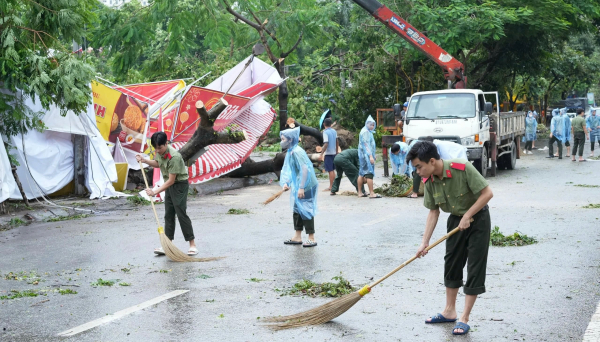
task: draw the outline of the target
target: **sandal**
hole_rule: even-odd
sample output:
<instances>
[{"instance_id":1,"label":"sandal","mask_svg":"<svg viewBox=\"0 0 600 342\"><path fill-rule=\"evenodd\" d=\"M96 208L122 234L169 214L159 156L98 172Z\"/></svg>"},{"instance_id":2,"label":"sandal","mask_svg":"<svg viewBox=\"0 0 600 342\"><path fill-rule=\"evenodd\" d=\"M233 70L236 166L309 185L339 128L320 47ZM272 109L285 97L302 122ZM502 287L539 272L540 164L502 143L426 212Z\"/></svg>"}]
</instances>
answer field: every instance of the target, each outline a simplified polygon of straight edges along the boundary
<instances>
[{"instance_id":1,"label":"sandal","mask_svg":"<svg viewBox=\"0 0 600 342\"><path fill-rule=\"evenodd\" d=\"M377 195L373 197L368 197L371 199L375 199L382 198L382 195L381 197L378 193Z\"/></svg>"},{"instance_id":2,"label":"sandal","mask_svg":"<svg viewBox=\"0 0 600 342\"><path fill-rule=\"evenodd\" d=\"M431 317L429 321L425 321L426 324L444 323L453 322L454 322L458 319L448 319L444 317L441 313L437 313L437 314Z\"/></svg>"},{"instance_id":3,"label":"sandal","mask_svg":"<svg viewBox=\"0 0 600 342\"><path fill-rule=\"evenodd\" d=\"M159 255L165 255L165 253L162 247L160 248L155 248L154 250L154 254Z\"/></svg>"},{"instance_id":4,"label":"sandal","mask_svg":"<svg viewBox=\"0 0 600 342\"><path fill-rule=\"evenodd\" d=\"M196 247L190 247L187 253L188 257L189 256L197 255L198 253L198 251Z\"/></svg>"},{"instance_id":5,"label":"sandal","mask_svg":"<svg viewBox=\"0 0 600 342\"><path fill-rule=\"evenodd\" d=\"M284 241L284 244L291 245L299 245L304 243L301 241L295 241L291 239Z\"/></svg>"},{"instance_id":6,"label":"sandal","mask_svg":"<svg viewBox=\"0 0 600 342\"><path fill-rule=\"evenodd\" d=\"M330 195L333 196L338 195L334 192L331 192Z\"/></svg>"},{"instance_id":7,"label":"sandal","mask_svg":"<svg viewBox=\"0 0 600 342\"><path fill-rule=\"evenodd\" d=\"M312 247L317 246L317 242L311 240L307 240L304 244L303 242L303 247Z\"/></svg>"},{"instance_id":8,"label":"sandal","mask_svg":"<svg viewBox=\"0 0 600 342\"><path fill-rule=\"evenodd\" d=\"M470 326L467 324L461 322L457 322L452 331L452 334L455 335L464 335L468 333L470 329ZM461 329L464 331L462 332L455 332L456 329Z\"/></svg>"}]
</instances>

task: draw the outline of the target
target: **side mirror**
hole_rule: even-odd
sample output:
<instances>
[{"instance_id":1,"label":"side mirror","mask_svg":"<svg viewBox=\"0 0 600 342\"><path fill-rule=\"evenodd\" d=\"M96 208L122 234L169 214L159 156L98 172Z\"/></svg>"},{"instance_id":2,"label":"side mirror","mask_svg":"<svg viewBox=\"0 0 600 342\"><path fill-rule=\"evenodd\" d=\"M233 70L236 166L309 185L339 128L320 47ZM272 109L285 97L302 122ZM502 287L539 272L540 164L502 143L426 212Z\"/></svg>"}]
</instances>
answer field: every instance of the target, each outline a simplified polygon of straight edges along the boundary
<instances>
[{"instance_id":1,"label":"side mirror","mask_svg":"<svg viewBox=\"0 0 600 342\"><path fill-rule=\"evenodd\" d=\"M485 105L485 110L484 110L486 115L489 115L493 113L493 106L491 102L486 102Z\"/></svg>"},{"instance_id":2,"label":"side mirror","mask_svg":"<svg viewBox=\"0 0 600 342\"><path fill-rule=\"evenodd\" d=\"M393 112L395 117L400 117L401 113L401 105L399 104L394 104L393 107Z\"/></svg>"}]
</instances>

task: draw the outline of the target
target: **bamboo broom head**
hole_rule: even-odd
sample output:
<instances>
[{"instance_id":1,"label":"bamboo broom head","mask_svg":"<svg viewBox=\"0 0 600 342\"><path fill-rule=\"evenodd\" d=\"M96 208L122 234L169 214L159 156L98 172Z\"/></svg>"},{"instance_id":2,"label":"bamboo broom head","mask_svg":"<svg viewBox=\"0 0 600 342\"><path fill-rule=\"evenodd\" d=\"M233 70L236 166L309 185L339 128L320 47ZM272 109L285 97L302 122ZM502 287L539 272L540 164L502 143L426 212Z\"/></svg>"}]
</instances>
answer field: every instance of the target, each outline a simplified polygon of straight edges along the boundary
<instances>
[{"instance_id":1,"label":"bamboo broom head","mask_svg":"<svg viewBox=\"0 0 600 342\"><path fill-rule=\"evenodd\" d=\"M344 313L357 303L363 296L357 291L343 296L313 309L292 315L287 316L267 317L264 321L270 329L277 330L281 330L305 326L322 324L331 321Z\"/></svg>"},{"instance_id":2,"label":"bamboo broom head","mask_svg":"<svg viewBox=\"0 0 600 342\"><path fill-rule=\"evenodd\" d=\"M178 262L205 262L219 260L224 258L222 257L217 257L199 258L191 257L184 253L176 247L173 243L163 232L159 233L161 245L166 255L173 261Z\"/></svg>"},{"instance_id":3,"label":"bamboo broom head","mask_svg":"<svg viewBox=\"0 0 600 342\"><path fill-rule=\"evenodd\" d=\"M264 202L263 201L263 205L266 205L272 202L277 199L282 195L285 190L282 189L282 190L277 193L274 194L268 199Z\"/></svg>"}]
</instances>

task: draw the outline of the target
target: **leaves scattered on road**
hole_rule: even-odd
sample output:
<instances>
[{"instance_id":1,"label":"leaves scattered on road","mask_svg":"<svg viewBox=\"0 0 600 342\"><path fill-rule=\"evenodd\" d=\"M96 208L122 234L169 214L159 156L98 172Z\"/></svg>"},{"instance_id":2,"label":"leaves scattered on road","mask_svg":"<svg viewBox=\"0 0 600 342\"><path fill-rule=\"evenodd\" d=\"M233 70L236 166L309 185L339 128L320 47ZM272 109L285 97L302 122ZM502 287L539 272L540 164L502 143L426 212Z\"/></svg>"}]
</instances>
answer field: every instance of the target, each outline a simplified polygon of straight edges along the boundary
<instances>
[{"instance_id":1,"label":"leaves scattered on road","mask_svg":"<svg viewBox=\"0 0 600 342\"><path fill-rule=\"evenodd\" d=\"M283 290L282 296L285 295L296 295L301 296L306 295L312 297L322 296L323 297L339 297L354 292L357 288L351 285L349 281L344 278L340 275L332 278L335 282L326 282L319 284L309 280L305 279L293 285L291 289L287 290Z\"/></svg>"},{"instance_id":2,"label":"leaves scattered on road","mask_svg":"<svg viewBox=\"0 0 600 342\"><path fill-rule=\"evenodd\" d=\"M86 218L90 216L89 214L76 214L78 215L63 216L59 216L47 219L47 222L55 222L71 220Z\"/></svg>"},{"instance_id":3,"label":"leaves scattered on road","mask_svg":"<svg viewBox=\"0 0 600 342\"><path fill-rule=\"evenodd\" d=\"M228 214L237 215L249 214L250 212L249 210L245 209L238 209L232 208L228 210Z\"/></svg>"},{"instance_id":4,"label":"leaves scattered on road","mask_svg":"<svg viewBox=\"0 0 600 342\"><path fill-rule=\"evenodd\" d=\"M71 289L59 289L58 291L61 295L72 294L77 294L78 292Z\"/></svg>"},{"instance_id":5,"label":"leaves scattered on road","mask_svg":"<svg viewBox=\"0 0 600 342\"><path fill-rule=\"evenodd\" d=\"M600 188L600 185L596 185L580 184L575 184L574 186L578 187L593 188Z\"/></svg>"},{"instance_id":6,"label":"leaves scattered on road","mask_svg":"<svg viewBox=\"0 0 600 342\"><path fill-rule=\"evenodd\" d=\"M100 278L95 282L90 284L94 287L105 286L112 286L119 280L104 280L101 278Z\"/></svg>"},{"instance_id":7,"label":"leaves scattered on road","mask_svg":"<svg viewBox=\"0 0 600 342\"><path fill-rule=\"evenodd\" d=\"M590 203L589 205L583 206L583 208L592 209L600 209L600 204L592 204Z\"/></svg>"},{"instance_id":8,"label":"leaves scattered on road","mask_svg":"<svg viewBox=\"0 0 600 342\"><path fill-rule=\"evenodd\" d=\"M127 201L132 204L135 205L150 205L151 203L151 202L140 196L129 196L131 197L127 197Z\"/></svg>"},{"instance_id":9,"label":"leaves scattered on road","mask_svg":"<svg viewBox=\"0 0 600 342\"><path fill-rule=\"evenodd\" d=\"M490 245L495 246L522 246L527 245L534 244L538 242L535 238L516 232L510 235L505 236L504 234L499 231L499 227L495 226L491 233Z\"/></svg>"}]
</instances>

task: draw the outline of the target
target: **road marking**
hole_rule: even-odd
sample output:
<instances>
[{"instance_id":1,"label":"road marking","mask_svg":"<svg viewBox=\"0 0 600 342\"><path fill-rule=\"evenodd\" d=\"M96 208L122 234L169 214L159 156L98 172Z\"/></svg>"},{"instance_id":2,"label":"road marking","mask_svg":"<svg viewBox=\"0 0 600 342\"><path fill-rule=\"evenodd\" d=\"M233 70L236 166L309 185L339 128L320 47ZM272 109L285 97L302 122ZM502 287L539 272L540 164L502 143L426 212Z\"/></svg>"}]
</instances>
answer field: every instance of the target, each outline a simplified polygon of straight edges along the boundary
<instances>
[{"instance_id":1,"label":"road marking","mask_svg":"<svg viewBox=\"0 0 600 342\"><path fill-rule=\"evenodd\" d=\"M600 303L599 303L594 314L593 315L585 332L582 342L595 342L600 341Z\"/></svg>"},{"instance_id":2,"label":"road marking","mask_svg":"<svg viewBox=\"0 0 600 342\"><path fill-rule=\"evenodd\" d=\"M57 335L60 336L73 336L80 333L98 326L121 318L127 315L132 313L146 308L159 303L166 300L183 294L189 292L189 290L176 290L134 306L128 308L117 312L111 315L106 316L84 324L68 330L62 332Z\"/></svg>"}]
</instances>

